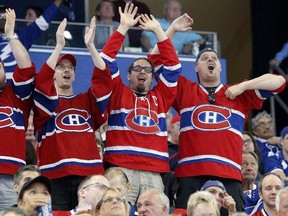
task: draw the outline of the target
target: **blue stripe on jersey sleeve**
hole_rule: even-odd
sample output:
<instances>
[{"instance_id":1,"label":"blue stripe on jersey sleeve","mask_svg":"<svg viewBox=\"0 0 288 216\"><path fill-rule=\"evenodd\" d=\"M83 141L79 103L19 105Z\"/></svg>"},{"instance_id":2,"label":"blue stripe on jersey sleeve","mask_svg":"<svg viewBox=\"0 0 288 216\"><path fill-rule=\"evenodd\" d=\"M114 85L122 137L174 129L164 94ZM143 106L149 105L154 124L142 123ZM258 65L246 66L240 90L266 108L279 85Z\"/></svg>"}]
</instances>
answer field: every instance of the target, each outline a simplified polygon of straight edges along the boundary
<instances>
[{"instance_id":1,"label":"blue stripe on jersey sleeve","mask_svg":"<svg viewBox=\"0 0 288 216\"><path fill-rule=\"evenodd\" d=\"M16 96L22 99L23 101L23 99L27 99L32 93L32 89L34 88L34 83L32 82L27 83L22 85L18 85L12 81L11 80L13 91L15 92Z\"/></svg>"},{"instance_id":2,"label":"blue stripe on jersey sleeve","mask_svg":"<svg viewBox=\"0 0 288 216\"><path fill-rule=\"evenodd\" d=\"M37 103L39 104L46 109L51 113L54 112L59 102L58 96L53 99L52 97L47 97L41 93L37 91L33 91L33 98L35 102L36 105L41 109Z\"/></svg>"}]
</instances>

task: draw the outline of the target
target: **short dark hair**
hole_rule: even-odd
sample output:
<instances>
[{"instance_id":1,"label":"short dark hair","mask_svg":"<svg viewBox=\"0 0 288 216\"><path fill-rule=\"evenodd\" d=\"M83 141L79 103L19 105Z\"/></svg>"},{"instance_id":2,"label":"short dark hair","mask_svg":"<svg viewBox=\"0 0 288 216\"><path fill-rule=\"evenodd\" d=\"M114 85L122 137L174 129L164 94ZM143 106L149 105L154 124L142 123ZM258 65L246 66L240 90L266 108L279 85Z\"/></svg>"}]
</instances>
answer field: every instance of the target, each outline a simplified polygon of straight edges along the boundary
<instances>
[{"instance_id":1,"label":"short dark hair","mask_svg":"<svg viewBox=\"0 0 288 216\"><path fill-rule=\"evenodd\" d=\"M36 14L37 18L41 16L43 13L43 9L39 7L33 5L29 5L27 6L25 11L27 12L28 9L32 9Z\"/></svg>"},{"instance_id":2,"label":"short dark hair","mask_svg":"<svg viewBox=\"0 0 288 216\"><path fill-rule=\"evenodd\" d=\"M97 20L100 20L100 16L98 15L97 14L97 13L101 8L103 2L107 2L111 3L113 8L114 13L115 15L115 7L114 3L110 0L102 0L102 1L98 3L95 9L95 13Z\"/></svg>"},{"instance_id":3,"label":"short dark hair","mask_svg":"<svg viewBox=\"0 0 288 216\"><path fill-rule=\"evenodd\" d=\"M139 60L146 60L150 65L152 69L152 74L154 74L154 70L155 70L154 66L151 60L147 58L141 57L137 58L130 64L128 71L128 73L131 73L132 69L132 67L133 67L135 62Z\"/></svg>"},{"instance_id":4,"label":"short dark hair","mask_svg":"<svg viewBox=\"0 0 288 216\"><path fill-rule=\"evenodd\" d=\"M26 171L34 171L39 173L40 176L41 172L39 168L37 167L39 166L33 165L26 165L21 167L15 172L15 173L13 177L13 179L14 183L18 184L22 178L22 173Z\"/></svg>"}]
</instances>

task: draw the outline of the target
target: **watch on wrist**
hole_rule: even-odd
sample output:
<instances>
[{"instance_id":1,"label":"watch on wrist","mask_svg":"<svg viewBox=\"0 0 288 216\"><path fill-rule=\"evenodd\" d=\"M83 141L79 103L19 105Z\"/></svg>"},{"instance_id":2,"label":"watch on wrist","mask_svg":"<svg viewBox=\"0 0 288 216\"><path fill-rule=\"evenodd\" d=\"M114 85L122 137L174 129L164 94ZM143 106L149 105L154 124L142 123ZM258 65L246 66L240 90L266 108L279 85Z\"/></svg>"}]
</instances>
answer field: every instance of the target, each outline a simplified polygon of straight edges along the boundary
<instances>
[{"instance_id":1,"label":"watch on wrist","mask_svg":"<svg viewBox=\"0 0 288 216\"><path fill-rule=\"evenodd\" d=\"M18 36L15 32L14 34L10 36L6 36L8 42L13 39L18 39Z\"/></svg>"}]
</instances>

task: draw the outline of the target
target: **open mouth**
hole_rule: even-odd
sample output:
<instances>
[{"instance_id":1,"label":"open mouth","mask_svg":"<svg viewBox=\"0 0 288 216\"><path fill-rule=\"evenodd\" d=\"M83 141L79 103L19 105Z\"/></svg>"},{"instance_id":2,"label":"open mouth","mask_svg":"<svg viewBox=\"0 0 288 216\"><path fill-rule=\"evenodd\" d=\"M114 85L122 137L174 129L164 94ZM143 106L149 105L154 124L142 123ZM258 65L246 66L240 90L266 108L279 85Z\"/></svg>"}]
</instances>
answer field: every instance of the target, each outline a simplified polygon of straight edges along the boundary
<instances>
[{"instance_id":1,"label":"open mouth","mask_svg":"<svg viewBox=\"0 0 288 216\"><path fill-rule=\"evenodd\" d=\"M139 78L138 76L138 81L144 81L142 82L146 81L146 78L142 76L140 76Z\"/></svg>"},{"instance_id":2,"label":"open mouth","mask_svg":"<svg viewBox=\"0 0 288 216\"><path fill-rule=\"evenodd\" d=\"M214 70L215 67L214 64L209 64L208 67L209 70Z\"/></svg>"},{"instance_id":3,"label":"open mouth","mask_svg":"<svg viewBox=\"0 0 288 216\"><path fill-rule=\"evenodd\" d=\"M62 78L65 80L70 80L70 76L68 75L66 75Z\"/></svg>"}]
</instances>

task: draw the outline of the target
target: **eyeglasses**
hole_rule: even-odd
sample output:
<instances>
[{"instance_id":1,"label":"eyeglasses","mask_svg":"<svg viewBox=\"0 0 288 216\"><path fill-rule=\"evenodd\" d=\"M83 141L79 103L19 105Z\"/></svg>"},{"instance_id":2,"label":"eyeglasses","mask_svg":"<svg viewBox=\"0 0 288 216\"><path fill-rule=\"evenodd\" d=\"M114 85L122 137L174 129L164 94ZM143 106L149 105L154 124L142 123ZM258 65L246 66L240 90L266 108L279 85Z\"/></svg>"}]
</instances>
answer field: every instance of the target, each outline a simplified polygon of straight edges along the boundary
<instances>
[{"instance_id":1,"label":"eyeglasses","mask_svg":"<svg viewBox=\"0 0 288 216\"><path fill-rule=\"evenodd\" d=\"M241 168L244 169L248 167L250 164L252 168L256 169L258 166L258 164L254 162L243 162Z\"/></svg>"},{"instance_id":2,"label":"eyeglasses","mask_svg":"<svg viewBox=\"0 0 288 216\"><path fill-rule=\"evenodd\" d=\"M273 126L273 122L271 121L267 122L259 122L256 126L255 128L260 127L262 128L268 126L269 127Z\"/></svg>"},{"instance_id":3,"label":"eyeglasses","mask_svg":"<svg viewBox=\"0 0 288 216\"><path fill-rule=\"evenodd\" d=\"M56 67L57 71L58 70L64 71L67 67L67 70L72 71L76 70L74 69L76 68L72 65L70 65L58 64Z\"/></svg>"},{"instance_id":4,"label":"eyeglasses","mask_svg":"<svg viewBox=\"0 0 288 216\"><path fill-rule=\"evenodd\" d=\"M214 104L216 100L215 97L215 88L209 88L207 89L208 93L208 100L210 104Z\"/></svg>"},{"instance_id":5,"label":"eyeglasses","mask_svg":"<svg viewBox=\"0 0 288 216\"><path fill-rule=\"evenodd\" d=\"M137 66L132 66L130 71L132 71L132 70L136 72L141 72L142 70L143 68L146 73L152 73L153 69L152 68L147 66L143 67L139 65L135 65Z\"/></svg>"},{"instance_id":6,"label":"eyeglasses","mask_svg":"<svg viewBox=\"0 0 288 216\"><path fill-rule=\"evenodd\" d=\"M83 189L88 188L86 187L94 186L100 188L101 190L105 190L109 188L105 185L101 183L97 182L98 183L92 183L87 185L82 188Z\"/></svg>"},{"instance_id":7,"label":"eyeglasses","mask_svg":"<svg viewBox=\"0 0 288 216\"><path fill-rule=\"evenodd\" d=\"M125 202L125 198L123 197L118 196L116 197L108 197L102 200L103 203L112 203L114 199L115 200L118 202L123 202L124 203Z\"/></svg>"}]
</instances>

